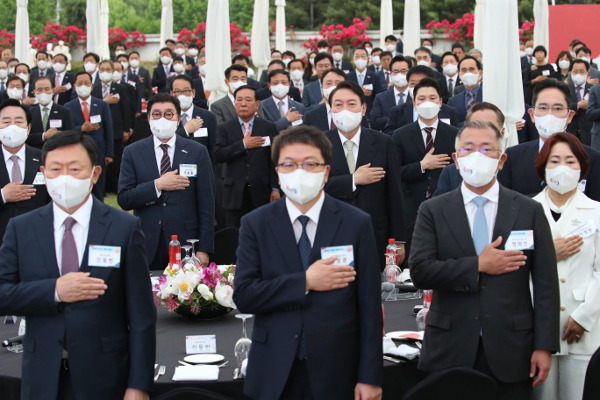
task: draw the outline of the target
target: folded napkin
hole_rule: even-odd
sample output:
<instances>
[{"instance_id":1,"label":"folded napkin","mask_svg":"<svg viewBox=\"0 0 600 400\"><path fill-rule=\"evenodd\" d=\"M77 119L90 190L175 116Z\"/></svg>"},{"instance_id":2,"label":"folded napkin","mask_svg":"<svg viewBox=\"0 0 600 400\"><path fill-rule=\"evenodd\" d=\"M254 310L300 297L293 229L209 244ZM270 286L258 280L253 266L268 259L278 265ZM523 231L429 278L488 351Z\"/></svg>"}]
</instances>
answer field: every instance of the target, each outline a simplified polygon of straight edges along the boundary
<instances>
[{"instance_id":1,"label":"folded napkin","mask_svg":"<svg viewBox=\"0 0 600 400\"><path fill-rule=\"evenodd\" d=\"M415 359L420 353L420 349L408 345L402 344L397 347L392 347L388 345L386 346L385 353L386 354L402 357L411 360Z\"/></svg>"},{"instance_id":2,"label":"folded napkin","mask_svg":"<svg viewBox=\"0 0 600 400\"><path fill-rule=\"evenodd\" d=\"M195 365L193 366L178 366L175 368L175 372L172 379L174 381L201 381L218 380L219 374L219 367L215 365Z\"/></svg>"}]
</instances>

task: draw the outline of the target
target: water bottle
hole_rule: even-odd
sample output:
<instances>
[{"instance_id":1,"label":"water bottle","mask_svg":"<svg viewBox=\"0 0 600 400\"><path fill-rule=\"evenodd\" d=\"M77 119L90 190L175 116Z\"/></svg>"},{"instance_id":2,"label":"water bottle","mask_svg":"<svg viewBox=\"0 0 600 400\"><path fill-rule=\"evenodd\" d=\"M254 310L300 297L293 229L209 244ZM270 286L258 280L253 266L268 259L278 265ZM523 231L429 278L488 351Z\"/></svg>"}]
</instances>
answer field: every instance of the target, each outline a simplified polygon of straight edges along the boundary
<instances>
[{"instance_id":1,"label":"water bottle","mask_svg":"<svg viewBox=\"0 0 600 400\"><path fill-rule=\"evenodd\" d=\"M425 330L426 324L426 318L430 307L432 296L432 290L423 290L423 303L424 301L423 307L418 313L416 317L417 327L417 331L421 331Z\"/></svg>"},{"instance_id":2,"label":"water bottle","mask_svg":"<svg viewBox=\"0 0 600 400\"><path fill-rule=\"evenodd\" d=\"M171 240L169 244L169 267L172 269L180 269L181 265L181 245L178 239L177 235L172 235Z\"/></svg>"},{"instance_id":3,"label":"water bottle","mask_svg":"<svg viewBox=\"0 0 600 400\"><path fill-rule=\"evenodd\" d=\"M390 253L388 255L386 252L386 266L383 272L383 282L389 282L395 284L398 280L400 278L401 272L400 268L395 264L395 255Z\"/></svg>"},{"instance_id":4,"label":"water bottle","mask_svg":"<svg viewBox=\"0 0 600 400\"><path fill-rule=\"evenodd\" d=\"M395 239L391 238L389 239L388 240L388 244L386 247L385 255L387 256L390 255L394 257L394 264L398 266L397 258L398 254L398 246L397 248Z\"/></svg>"}]
</instances>

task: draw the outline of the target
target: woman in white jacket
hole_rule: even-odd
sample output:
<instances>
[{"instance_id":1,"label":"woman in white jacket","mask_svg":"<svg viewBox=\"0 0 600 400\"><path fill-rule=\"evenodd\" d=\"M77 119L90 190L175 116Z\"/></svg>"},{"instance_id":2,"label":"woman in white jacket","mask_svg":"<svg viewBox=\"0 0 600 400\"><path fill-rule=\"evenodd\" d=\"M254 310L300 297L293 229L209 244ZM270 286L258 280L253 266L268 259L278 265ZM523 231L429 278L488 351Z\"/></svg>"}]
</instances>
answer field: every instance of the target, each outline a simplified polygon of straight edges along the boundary
<instances>
[{"instance_id":1,"label":"woman in white jacket","mask_svg":"<svg viewBox=\"0 0 600 400\"><path fill-rule=\"evenodd\" d=\"M600 203L589 199L577 186L586 184L582 180L586 175L589 166L587 154L578 139L569 133L558 133L547 140L536 160L536 172L547 183L547 187L533 199L542 204L553 235L557 259L561 305L560 310L561 331L556 333L561 337L561 352L553 355L551 369L546 382L534 390L534 398L546 400L573 400L582 398L585 373L590 357L600 345L600 235L597 230L600 225Z\"/></svg>"}]
</instances>

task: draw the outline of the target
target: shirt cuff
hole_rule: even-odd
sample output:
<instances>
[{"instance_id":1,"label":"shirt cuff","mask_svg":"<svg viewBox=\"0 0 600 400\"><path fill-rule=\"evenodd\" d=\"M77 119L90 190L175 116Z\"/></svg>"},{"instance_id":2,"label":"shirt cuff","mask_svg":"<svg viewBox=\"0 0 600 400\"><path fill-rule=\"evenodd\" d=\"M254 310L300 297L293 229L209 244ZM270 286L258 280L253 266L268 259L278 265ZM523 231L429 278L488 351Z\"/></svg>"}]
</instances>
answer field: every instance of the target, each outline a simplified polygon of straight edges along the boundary
<instances>
[{"instance_id":1,"label":"shirt cuff","mask_svg":"<svg viewBox=\"0 0 600 400\"><path fill-rule=\"evenodd\" d=\"M421 173L425 173L425 171L422 165L422 162L420 162Z\"/></svg>"},{"instance_id":2,"label":"shirt cuff","mask_svg":"<svg viewBox=\"0 0 600 400\"><path fill-rule=\"evenodd\" d=\"M55 288L54 300L57 304L58 303L62 302L58 295L57 291Z\"/></svg>"},{"instance_id":3,"label":"shirt cuff","mask_svg":"<svg viewBox=\"0 0 600 400\"><path fill-rule=\"evenodd\" d=\"M156 182L154 182L155 191L158 199L161 195L161 191L158 190L156 186Z\"/></svg>"},{"instance_id":4,"label":"shirt cuff","mask_svg":"<svg viewBox=\"0 0 600 400\"><path fill-rule=\"evenodd\" d=\"M355 178L353 173L352 175L352 190L353 192L356 191Z\"/></svg>"},{"instance_id":5,"label":"shirt cuff","mask_svg":"<svg viewBox=\"0 0 600 400\"><path fill-rule=\"evenodd\" d=\"M4 189L0 189L0 193L2 200L3 203L6 203L6 201L4 197L3 190Z\"/></svg>"}]
</instances>

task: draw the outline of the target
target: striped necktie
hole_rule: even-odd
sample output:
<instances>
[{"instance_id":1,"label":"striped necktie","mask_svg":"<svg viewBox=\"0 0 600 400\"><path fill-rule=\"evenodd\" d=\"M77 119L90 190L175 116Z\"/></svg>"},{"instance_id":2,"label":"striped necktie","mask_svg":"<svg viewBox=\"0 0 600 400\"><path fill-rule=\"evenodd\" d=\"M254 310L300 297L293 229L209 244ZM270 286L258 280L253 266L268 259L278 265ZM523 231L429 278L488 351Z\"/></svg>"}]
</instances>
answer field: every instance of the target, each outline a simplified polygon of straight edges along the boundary
<instances>
[{"instance_id":1,"label":"striped necktie","mask_svg":"<svg viewBox=\"0 0 600 400\"><path fill-rule=\"evenodd\" d=\"M168 152L168 145L166 144L161 144L160 147L163 151L163 155L161 159L161 167L160 174L161 176L165 174L166 173L171 171L171 165L170 158Z\"/></svg>"}]
</instances>

